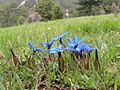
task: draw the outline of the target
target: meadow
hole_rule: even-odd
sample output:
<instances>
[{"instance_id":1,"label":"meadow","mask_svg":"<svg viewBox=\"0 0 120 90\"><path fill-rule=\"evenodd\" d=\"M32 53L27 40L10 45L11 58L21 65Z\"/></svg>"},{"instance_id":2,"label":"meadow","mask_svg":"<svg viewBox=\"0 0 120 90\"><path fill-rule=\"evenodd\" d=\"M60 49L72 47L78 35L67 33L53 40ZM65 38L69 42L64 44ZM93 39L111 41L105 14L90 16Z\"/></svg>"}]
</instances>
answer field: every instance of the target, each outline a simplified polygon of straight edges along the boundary
<instances>
[{"instance_id":1,"label":"meadow","mask_svg":"<svg viewBox=\"0 0 120 90\"><path fill-rule=\"evenodd\" d=\"M51 88L55 87L64 88L69 88L68 90L78 90L86 88L88 90L91 88L97 90L119 90L120 88L120 57L119 59L120 53L120 17L110 14L112 15L91 16L87 17L80 17L68 19L58 20L46 22L39 22L30 24L26 24L18 26L6 28L0 28L0 90L23 90L25 89L32 90L36 89L43 90L42 86L45 88ZM57 59L57 55L54 56L53 59L49 60L46 66L44 65L44 61L42 60L42 56L48 56L48 52L47 49L38 43L43 43L48 42L53 38L59 36L66 32L68 32L64 38L63 37L63 42L66 43L69 41L65 37L69 37L73 38L75 34L79 39L82 38L86 38L83 42L89 44L93 44L93 47L97 47L98 49L98 55L100 63L100 69L99 71L95 71L94 67L95 55L94 57L95 52L93 51L91 54L90 63L91 61L91 69L87 70L86 69L82 69L79 67L79 63L77 61L70 58L70 52L68 51L64 53L63 51L63 59L64 57L66 67L64 72L60 72L58 68ZM34 57L33 67L31 68L29 67L28 62L29 57L31 56L32 50L28 44L29 41L33 43L35 47L41 48L46 50L45 52L36 52L35 56ZM21 63L19 67L15 67L13 59L11 52L10 51L10 47L14 50L16 55ZM56 41L53 45L52 47L55 47L59 45L59 41Z\"/></svg>"}]
</instances>

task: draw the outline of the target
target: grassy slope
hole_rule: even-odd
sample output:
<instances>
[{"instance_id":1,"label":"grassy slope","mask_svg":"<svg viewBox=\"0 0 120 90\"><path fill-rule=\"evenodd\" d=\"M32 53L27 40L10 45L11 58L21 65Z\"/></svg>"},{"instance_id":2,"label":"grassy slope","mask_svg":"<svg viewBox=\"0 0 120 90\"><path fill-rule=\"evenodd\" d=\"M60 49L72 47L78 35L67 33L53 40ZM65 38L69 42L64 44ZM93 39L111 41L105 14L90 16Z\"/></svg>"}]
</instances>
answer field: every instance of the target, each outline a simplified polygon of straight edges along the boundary
<instances>
[{"instance_id":1,"label":"grassy slope","mask_svg":"<svg viewBox=\"0 0 120 90\"><path fill-rule=\"evenodd\" d=\"M106 39L108 39L104 37L107 37L112 31L112 35L113 35L118 31L115 29L119 29L119 25L120 25L119 19L114 17L113 15L108 15L110 16L101 16L89 17L85 17L70 19L61 20L53 21L45 23L36 23L25 25L13 27L8 28L0 29L0 51L6 53L9 51L8 48L16 48L14 49L20 48L24 48L28 47L27 43L28 41L32 41L33 43L46 42L48 37L48 39L50 39L59 35L65 32L68 32L69 34L69 36L78 35L80 39L81 38L85 38L90 39L86 41L91 41L91 38L88 37L93 37L93 42L96 37L97 36L102 36L102 38Z\"/></svg>"},{"instance_id":2,"label":"grassy slope","mask_svg":"<svg viewBox=\"0 0 120 90\"><path fill-rule=\"evenodd\" d=\"M3 72L5 71L11 67L10 62L11 58L11 54L10 53L9 48L13 48L22 60L25 60L26 58L25 56L30 54L30 50L28 45L27 44L28 41L31 41L36 45L34 46L43 47L38 44L40 42L46 42L54 37L58 36L64 33L64 32L68 32L68 35L66 36L72 37L75 35L76 35L80 38L86 38L85 43L91 43L95 46L99 48L99 57L103 65L102 69L106 70L108 68L104 65L106 65L109 63L117 62L116 61L116 54L118 51L117 47L116 47L118 43L120 38L116 36L116 33L120 33L120 18L116 17L113 15L106 15L102 16L86 17L67 19L47 22L29 24L13 27L8 28L0 29L0 53L2 54L1 59L0 63L1 63L0 69L3 71L1 74L2 75L6 74ZM91 86L98 87L107 88L110 80L112 80L111 77L103 75L104 79L104 80L102 80L101 79L102 77L96 82L95 78L91 78L90 76L90 82L93 79L92 85L91 82L82 83L80 86ZM7 78L4 76L0 76L1 83L0 84L1 85L3 84L2 79ZM118 78L119 77L115 77L118 79L114 82L120 82ZM117 67L120 66L120 62L119 61ZM115 83L111 81L110 85L111 85ZM101 83L100 84L100 80L103 82ZM64 40L66 41L65 37ZM56 46L58 44L57 42ZM3 55L4 58L2 58ZM109 72L111 70L110 68ZM9 86L10 85L6 86L9 87ZM4 66L7 65L9 66ZM106 82L104 81L105 80L106 80Z\"/></svg>"}]
</instances>

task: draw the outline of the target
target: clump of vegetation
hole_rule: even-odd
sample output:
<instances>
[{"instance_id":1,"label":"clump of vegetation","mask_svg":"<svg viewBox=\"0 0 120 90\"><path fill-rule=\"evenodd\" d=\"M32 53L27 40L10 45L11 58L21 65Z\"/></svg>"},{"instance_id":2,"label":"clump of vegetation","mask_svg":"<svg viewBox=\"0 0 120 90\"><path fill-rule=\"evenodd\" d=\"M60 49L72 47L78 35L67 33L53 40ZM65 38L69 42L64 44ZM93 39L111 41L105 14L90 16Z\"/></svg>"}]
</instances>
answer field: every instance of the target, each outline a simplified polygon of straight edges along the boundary
<instances>
[{"instance_id":1,"label":"clump of vegetation","mask_svg":"<svg viewBox=\"0 0 120 90\"><path fill-rule=\"evenodd\" d=\"M28 12L28 8L26 7L24 7L17 9L16 8L18 4L17 2L8 2L6 3L1 6L0 7L0 27L6 27L18 25L23 24L25 20L25 17Z\"/></svg>"},{"instance_id":2,"label":"clump of vegetation","mask_svg":"<svg viewBox=\"0 0 120 90\"><path fill-rule=\"evenodd\" d=\"M54 80L51 82L57 84L54 82L58 79L59 79L59 84L57 85L63 84L65 84L60 82L62 80L61 78L61 74L66 75L68 71L66 70L69 68L69 62L65 62L64 58L62 54L62 52L66 52L63 54L68 54L69 52L65 50L73 51L72 52L73 57L68 59L73 60L76 62L77 61L79 67L82 73L86 73L82 70L89 70L94 69L94 67L90 67L93 65L90 59L91 53L92 51L96 50L95 57L96 57L95 62L95 70L98 72L100 69L100 63L98 59L98 52L97 48L91 48L92 44L85 44L81 42L85 39L84 38L79 40L77 36L74 37L74 40L71 40L73 39L68 37L66 38L70 41L65 46L63 43L62 39L67 33L67 32L65 33L58 37L53 38L50 43L39 43L42 45L46 47L47 47L48 53L49 55L43 59L42 58L43 62L43 66L45 67L41 67L41 68L43 72L47 72L49 71L51 74L51 71L48 70L47 69L50 64L51 62L55 62L52 65L54 66L55 64L58 66L53 67L57 69L57 71L55 70L52 71L53 74L53 71L56 78L52 79ZM46 51L45 50L38 48L34 47L32 43L30 42L28 42L28 43L32 49L33 50L31 55L28 59L28 66L31 68L35 68L36 66L35 61L32 59L36 59L33 57L35 57L36 51L42 52ZM16 56L13 50L11 49L10 48L13 57L13 61L15 65L15 66L19 67L20 70L21 67L20 62ZM57 47L51 47L56 40L58 40L60 43L61 44ZM47 80L49 76L48 77L45 73L44 76L44 77L47 76L43 81ZM57 64L56 61L56 56L53 54L57 53L58 54L57 59ZM69 70L70 73L73 69L70 69L72 70ZM40 87L38 88L42 88L44 87ZM47 85L44 86L48 87ZM64 48L62 47L64 45ZM48 60L48 61L45 60L49 59ZM60 75L59 76L59 77L56 76ZM53 86L55 84L51 85ZM68 66L65 65L67 65L68 63ZM47 64L48 66L46 66ZM42 85L41 83L40 85ZM76 88L75 86L74 88Z\"/></svg>"},{"instance_id":3,"label":"clump of vegetation","mask_svg":"<svg viewBox=\"0 0 120 90\"><path fill-rule=\"evenodd\" d=\"M78 1L75 6L76 6L76 10L73 11L76 16L88 16L95 15L104 14L108 14L112 13L119 14L120 10L120 1L118 0L78 0Z\"/></svg>"},{"instance_id":4,"label":"clump of vegetation","mask_svg":"<svg viewBox=\"0 0 120 90\"><path fill-rule=\"evenodd\" d=\"M60 4L53 2L51 1L53 0L43 0L39 2L37 6L36 10L41 16L43 20L43 21L52 20L58 19L62 19L64 14L63 8L60 6Z\"/></svg>"}]
</instances>

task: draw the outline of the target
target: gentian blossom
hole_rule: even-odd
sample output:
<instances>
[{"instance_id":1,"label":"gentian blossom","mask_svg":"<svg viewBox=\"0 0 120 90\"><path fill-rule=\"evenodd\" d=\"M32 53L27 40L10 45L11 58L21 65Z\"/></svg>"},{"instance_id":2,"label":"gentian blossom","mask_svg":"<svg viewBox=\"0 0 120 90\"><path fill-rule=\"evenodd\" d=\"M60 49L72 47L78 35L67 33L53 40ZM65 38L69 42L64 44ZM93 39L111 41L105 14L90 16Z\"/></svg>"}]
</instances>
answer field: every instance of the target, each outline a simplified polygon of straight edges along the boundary
<instances>
[{"instance_id":1,"label":"gentian blossom","mask_svg":"<svg viewBox=\"0 0 120 90\"><path fill-rule=\"evenodd\" d=\"M67 39L71 42L68 42L66 46L70 48L75 48L73 49L77 48L78 45L84 40L86 39L84 38L83 38L79 40L78 39L77 35L76 37L75 35L72 41L72 38L67 37Z\"/></svg>"},{"instance_id":2,"label":"gentian blossom","mask_svg":"<svg viewBox=\"0 0 120 90\"><path fill-rule=\"evenodd\" d=\"M65 33L59 36L60 37L55 37L54 40L59 40L61 44L63 44L62 39L68 32L65 32Z\"/></svg>"},{"instance_id":3,"label":"gentian blossom","mask_svg":"<svg viewBox=\"0 0 120 90\"><path fill-rule=\"evenodd\" d=\"M32 49L33 51L33 55L34 55L36 51L43 52L45 50L38 48L34 47L32 43L33 42L28 42L28 43Z\"/></svg>"},{"instance_id":4,"label":"gentian blossom","mask_svg":"<svg viewBox=\"0 0 120 90\"><path fill-rule=\"evenodd\" d=\"M58 52L62 52L67 48L63 48L62 45L57 46L59 47L53 47L49 49L49 54L58 53Z\"/></svg>"},{"instance_id":5,"label":"gentian blossom","mask_svg":"<svg viewBox=\"0 0 120 90\"><path fill-rule=\"evenodd\" d=\"M83 51L88 53L89 57L90 56L90 52L93 52L91 51L98 49L96 48L91 48L92 44L80 44L77 48L73 49L75 48L68 48L70 47L66 48L71 51L79 53L79 54L82 59L82 53Z\"/></svg>"},{"instance_id":6,"label":"gentian blossom","mask_svg":"<svg viewBox=\"0 0 120 90\"><path fill-rule=\"evenodd\" d=\"M54 41L54 40L53 38L50 42L46 43L39 43L42 45L48 48L49 50L52 45Z\"/></svg>"},{"instance_id":7,"label":"gentian blossom","mask_svg":"<svg viewBox=\"0 0 120 90\"><path fill-rule=\"evenodd\" d=\"M85 47L84 50L85 52L89 53L95 50L97 50L97 48L95 48Z\"/></svg>"},{"instance_id":8,"label":"gentian blossom","mask_svg":"<svg viewBox=\"0 0 120 90\"><path fill-rule=\"evenodd\" d=\"M65 33L59 36L60 37L55 37L54 40L60 40L69 32L65 32Z\"/></svg>"},{"instance_id":9,"label":"gentian blossom","mask_svg":"<svg viewBox=\"0 0 120 90\"><path fill-rule=\"evenodd\" d=\"M59 47L53 47L49 49L50 51L49 50L49 55L52 54L57 53L58 55L58 63L59 69L62 73L64 70L64 60L61 53L62 52L67 48L63 48L62 45L57 46Z\"/></svg>"},{"instance_id":10,"label":"gentian blossom","mask_svg":"<svg viewBox=\"0 0 120 90\"><path fill-rule=\"evenodd\" d=\"M93 52L91 51L98 49L96 48L89 48L93 45L91 44L79 44L81 45L74 49L72 48L67 48L67 49L72 51L77 52L80 54L82 54L82 51L84 51L88 53Z\"/></svg>"}]
</instances>

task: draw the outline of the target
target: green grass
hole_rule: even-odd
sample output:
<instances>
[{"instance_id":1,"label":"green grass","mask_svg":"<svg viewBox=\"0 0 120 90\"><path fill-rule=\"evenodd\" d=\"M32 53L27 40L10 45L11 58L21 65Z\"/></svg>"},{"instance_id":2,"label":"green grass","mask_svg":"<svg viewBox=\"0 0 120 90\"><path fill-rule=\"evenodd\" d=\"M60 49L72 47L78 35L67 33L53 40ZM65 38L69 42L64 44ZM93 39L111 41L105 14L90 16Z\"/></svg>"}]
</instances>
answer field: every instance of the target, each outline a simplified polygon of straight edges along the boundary
<instances>
[{"instance_id":1,"label":"green grass","mask_svg":"<svg viewBox=\"0 0 120 90\"><path fill-rule=\"evenodd\" d=\"M82 71L81 70L77 65L76 61L74 60L70 60L69 54L65 55L64 54L65 61L68 65L66 73L60 75L60 83L66 85L70 87L72 87L71 83L70 83L68 78L70 78L72 82L75 86L79 88L82 87L93 87L101 89L108 90L109 87L112 86L117 90L117 89L120 84L120 59L117 59L116 53L120 53L120 47L116 46L120 44L120 35L119 37L120 31L120 18L113 15L105 15L101 16L95 16L85 17L66 19L47 22L43 22L37 23L27 24L19 26L12 27L6 28L1 28L0 31L0 90L24 90L24 86L27 84L33 86L32 87L32 90L38 87L38 79L44 74L42 73L47 73L47 77L48 77L45 81L48 87L52 87L50 86L53 85L52 81L55 80L56 76L57 67L57 63L53 61L51 61L47 67L44 67L42 63L41 56L45 55L46 57L47 53L47 52L42 53L38 53L35 57L35 65L33 69L30 69L27 64L27 60L31 53L32 52L27 43L29 41L33 42L35 46L46 49L44 47L38 44L38 43L42 42L46 42L53 38L58 36L64 33L64 32L68 32L67 36L72 38L75 34L76 35L80 38L85 38L87 39L83 42L86 43L92 43L94 47L98 47L99 51L99 59L101 63L101 70L97 73L94 69L90 70L86 70ZM20 68L16 68L13 64L12 57L10 52L10 48L14 48L13 49L19 58L22 63L23 63ZM93 53L91 62L93 63L94 61L94 51ZM53 46L57 46L60 43L56 42ZM64 38L64 42L67 42L66 38Z\"/></svg>"}]
</instances>

